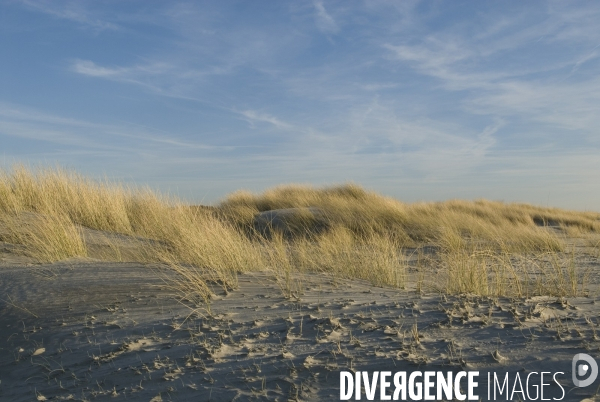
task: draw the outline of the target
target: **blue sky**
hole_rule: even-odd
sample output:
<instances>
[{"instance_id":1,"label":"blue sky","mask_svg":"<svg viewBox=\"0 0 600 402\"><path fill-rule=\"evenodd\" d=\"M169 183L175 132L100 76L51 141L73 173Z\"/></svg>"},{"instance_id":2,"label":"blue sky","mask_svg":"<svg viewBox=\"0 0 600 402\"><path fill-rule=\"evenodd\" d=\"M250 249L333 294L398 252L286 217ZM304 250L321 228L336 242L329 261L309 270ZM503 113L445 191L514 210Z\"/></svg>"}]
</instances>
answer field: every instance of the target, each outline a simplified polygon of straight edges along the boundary
<instances>
[{"instance_id":1,"label":"blue sky","mask_svg":"<svg viewBox=\"0 0 600 402\"><path fill-rule=\"evenodd\" d=\"M5 0L0 3L0 164L7 168L16 162L67 166L94 177L106 177L160 189L194 202L214 203L237 188L258 191L289 182L323 185L350 181L408 202L483 198L600 211L600 3L592 1L284 1L71 1Z\"/></svg>"}]
</instances>

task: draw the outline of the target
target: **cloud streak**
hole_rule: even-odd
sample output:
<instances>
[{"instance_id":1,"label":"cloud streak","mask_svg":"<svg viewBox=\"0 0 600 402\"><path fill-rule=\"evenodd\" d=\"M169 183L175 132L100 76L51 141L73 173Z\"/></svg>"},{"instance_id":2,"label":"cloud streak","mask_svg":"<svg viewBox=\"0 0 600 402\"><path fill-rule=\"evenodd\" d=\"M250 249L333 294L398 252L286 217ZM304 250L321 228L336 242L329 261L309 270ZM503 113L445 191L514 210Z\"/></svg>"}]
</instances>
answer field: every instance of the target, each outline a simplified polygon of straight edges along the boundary
<instances>
[{"instance_id":1,"label":"cloud streak","mask_svg":"<svg viewBox=\"0 0 600 402\"><path fill-rule=\"evenodd\" d=\"M43 13L59 19L75 22L82 26L91 28L98 31L111 30L118 30L119 26L115 23L104 20L93 15L86 6L91 3L87 2L84 3L77 1L62 2L62 3L50 1L38 0L20 0L21 3L31 10Z\"/></svg>"},{"instance_id":2,"label":"cloud streak","mask_svg":"<svg viewBox=\"0 0 600 402\"><path fill-rule=\"evenodd\" d=\"M327 11L322 1L315 1L314 5L316 12L316 23L318 28L322 31L326 33L336 33L339 31L339 27L334 19Z\"/></svg>"},{"instance_id":3,"label":"cloud streak","mask_svg":"<svg viewBox=\"0 0 600 402\"><path fill-rule=\"evenodd\" d=\"M277 118L273 116L255 111L251 110L247 110L239 113L253 126L257 123L267 123L273 126L278 129L286 130L290 130L294 128L291 124L284 122Z\"/></svg>"}]
</instances>

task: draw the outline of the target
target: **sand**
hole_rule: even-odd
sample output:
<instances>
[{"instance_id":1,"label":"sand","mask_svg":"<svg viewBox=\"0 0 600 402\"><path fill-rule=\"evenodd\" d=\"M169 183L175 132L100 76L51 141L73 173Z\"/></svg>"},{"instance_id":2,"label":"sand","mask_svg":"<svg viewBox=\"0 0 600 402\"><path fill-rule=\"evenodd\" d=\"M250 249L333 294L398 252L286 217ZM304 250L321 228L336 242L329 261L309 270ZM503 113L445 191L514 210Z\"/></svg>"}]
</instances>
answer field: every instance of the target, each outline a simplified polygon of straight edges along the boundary
<instances>
[{"instance_id":1,"label":"sand","mask_svg":"<svg viewBox=\"0 0 600 402\"><path fill-rule=\"evenodd\" d=\"M487 388L486 372L519 374L524 378L531 372L565 372L558 378L562 388L547 379L546 398L565 396L562 400L596 400L600 380L585 388L574 387L571 378L571 360L576 353L586 353L600 361L600 296L593 290L588 297L558 299L553 297L515 298L493 298L468 295L449 296L437 293L417 293L411 285L405 290L379 288L362 281L341 280L318 274L300 275L293 279L300 293L286 299L275 278L267 272L239 275L239 288L225 295L218 287L209 308L189 305L163 280L170 274L159 266L134 263L112 263L80 259L51 264L36 264L19 253L18 247L4 243L0 247L0 401L123 401L217 401L246 400L313 401L340 400L340 371L480 371L480 391Z\"/></svg>"}]
</instances>

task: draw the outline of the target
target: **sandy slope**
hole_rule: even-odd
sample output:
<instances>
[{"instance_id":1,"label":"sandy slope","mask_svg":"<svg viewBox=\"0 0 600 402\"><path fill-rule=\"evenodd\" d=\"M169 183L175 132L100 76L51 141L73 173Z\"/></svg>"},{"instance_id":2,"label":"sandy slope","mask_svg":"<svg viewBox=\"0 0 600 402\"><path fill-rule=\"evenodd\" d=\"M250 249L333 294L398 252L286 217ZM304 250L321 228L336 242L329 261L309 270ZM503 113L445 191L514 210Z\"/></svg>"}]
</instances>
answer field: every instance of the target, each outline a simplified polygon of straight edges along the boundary
<instances>
[{"instance_id":1,"label":"sandy slope","mask_svg":"<svg viewBox=\"0 0 600 402\"><path fill-rule=\"evenodd\" d=\"M155 267L129 263L109 263L77 260L39 266L15 255L14 250L4 244L0 274L0 401L71 400L193 401L266 400L339 400L339 370L440 371L480 370L481 391L487 389L485 371L520 373L546 371L566 373L558 378L567 394L563 400L581 400L594 397L600 381L587 388L574 388L571 379L571 358L578 352L588 353L600 362L599 298L594 291L590 297L558 301L554 298L500 299L460 296L454 297L377 288L360 281L335 281L319 274L295 278L303 292L297 298L285 299L275 279L264 273L240 275L240 289L225 295L215 288L217 295L211 306L211 314L182 304L163 281L164 272ZM561 389L555 384L547 387L545 397L561 396Z\"/></svg>"}]
</instances>

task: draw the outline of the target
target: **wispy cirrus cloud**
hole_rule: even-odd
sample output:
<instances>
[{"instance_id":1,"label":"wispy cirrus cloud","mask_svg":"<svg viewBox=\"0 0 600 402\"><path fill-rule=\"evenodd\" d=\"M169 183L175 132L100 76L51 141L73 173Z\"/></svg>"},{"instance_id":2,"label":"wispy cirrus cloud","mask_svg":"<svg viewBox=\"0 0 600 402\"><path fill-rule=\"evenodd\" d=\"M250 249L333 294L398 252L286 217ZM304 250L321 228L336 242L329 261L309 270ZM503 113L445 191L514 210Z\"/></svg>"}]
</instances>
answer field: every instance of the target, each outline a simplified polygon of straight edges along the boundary
<instances>
[{"instance_id":1,"label":"wispy cirrus cloud","mask_svg":"<svg viewBox=\"0 0 600 402\"><path fill-rule=\"evenodd\" d=\"M123 82L140 85L158 91L163 89L159 84L165 81L161 79L169 76L176 77L183 73L175 66L165 62L160 62L141 64L125 67L115 66L117 67L108 67L99 65L89 60L74 60L69 68L75 73L91 77Z\"/></svg>"},{"instance_id":2,"label":"wispy cirrus cloud","mask_svg":"<svg viewBox=\"0 0 600 402\"><path fill-rule=\"evenodd\" d=\"M322 31L328 33L338 33L339 29L338 25L332 16L328 12L325 7L322 1L315 1L314 5L316 12L316 23L318 28Z\"/></svg>"},{"instance_id":3,"label":"wispy cirrus cloud","mask_svg":"<svg viewBox=\"0 0 600 402\"><path fill-rule=\"evenodd\" d=\"M136 68L122 68L124 67L116 68L102 67L89 60L75 60L71 67L71 70L79 74L95 77L108 78L112 78L121 79L131 74L131 72L136 70Z\"/></svg>"},{"instance_id":4,"label":"wispy cirrus cloud","mask_svg":"<svg viewBox=\"0 0 600 402\"><path fill-rule=\"evenodd\" d=\"M120 150L135 153L145 150L158 149L165 150L164 146L171 146L173 152L185 150L214 151L232 151L240 147L233 145L212 145L199 140L191 141L178 138L171 132L164 132L145 126L126 122L119 124L98 123L54 115L34 109L4 102L0 102L0 135L26 139L38 140L58 145L73 146L88 149ZM136 145L129 147L122 141L107 141L109 137L120 138Z\"/></svg>"},{"instance_id":5,"label":"wispy cirrus cloud","mask_svg":"<svg viewBox=\"0 0 600 402\"><path fill-rule=\"evenodd\" d=\"M17 152L31 153L35 143L41 152L71 161L79 151L81 164L113 154L111 169L121 168L146 179L192 187L217 186L222 193L243 186L255 190L286 181L330 182L352 180L395 196L436 199L471 196L513 199L541 183L552 184L551 172L563 186L569 177L581 193L591 185L600 144L597 134L600 86L597 75L600 9L595 3L529 2L506 6L492 3L453 4L430 2L377 0L352 3L329 0L313 0L249 6L228 2L172 2L164 3L24 0L9 9L25 25L32 11L39 13L9 55L0 71L21 84L4 90L0 107L0 136ZM25 57L33 62L29 71L11 62ZM60 102L52 102L53 94L63 94ZM600 188L594 188L595 199L600 200ZM24 94L12 100L10 93ZM37 105L29 110L20 104Z\"/></svg>"},{"instance_id":6,"label":"wispy cirrus cloud","mask_svg":"<svg viewBox=\"0 0 600 402\"><path fill-rule=\"evenodd\" d=\"M106 30L116 30L120 29L116 23L104 20L95 13L91 11L89 7L93 2L81 1L75 1L59 2L44 0L20 0L21 3L32 10L50 15L53 17L78 23L82 26L91 28L99 31Z\"/></svg>"},{"instance_id":7,"label":"wispy cirrus cloud","mask_svg":"<svg viewBox=\"0 0 600 402\"><path fill-rule=\"evenodd\" d=\"M89 77L125 83L137 86L157 94L169 97L205 102L200 98L194 96L195 90L204 82L213 76L225 75L230 72L220 67L210 68L204 70L200 69L187 68L180 63L174 62L148 62L124 67L120 66L109 67L100 65L90 60L73 60L69 68L72 72Z\"/></svg>"},{"instance_id":8,"label":"wispy cirrus cloud","mask_svg":"<svg viewBox=\"0 0 600 402\"><path fill-rule=\"evenodd\" d=\"M404 65L408 65L418 74L435 79L437 87L449 92L460 92L459 99L465 113L481 114L503 119L535 122L570 130L584 130L579 134L589 138L593 136L589 129L600 122L594 109L600 108L599 83L597 77L579 73L584 64L589 69L598 66L597 44L590 39L595 37L600 40L594 20L581 9L573 10L552 2L546 11L545 18L524 18L525 13L513 19L503 18L488 27L483 27L477 35L468 35L458 26L452 26L412 43L382 44L391 57ZM558 46L565 46L564 52L558 53L546 50ZM527 53L541 53L542 57L535 58L527 57ZM575 30L572 22L578 18L582 18ZM594 8L589 14L600 15Z\"/></svg>"},{"instance_id":9,"label":"wispy cirrus cloud","mask_svg":"<svg viewBox=\"0 0 600 402\"><path fill-rule=\"evenodd\" d=\"M576 62L573 66L571 70L571 74L575 73L583 64L587 62L595 59L599 57L600 55L600 51L596 50L600 45L600 44L597 44L592 50L589 54L585 55L578 60Z\"/></svg>"},{"instance_id":10,"label":"wispy cirrus cloud","mask_svg":"<svg viewBox=\"0 0 600 402\"><path fill-rule=\"evenodd\" d=\"M289 130L294 128L294 126L266 113L262 113L252 110L247 110L239 112L242 117L252 125L254 125L257 123L267 123L273 126L278 129Z\"/></svg>"}]
</instances>

